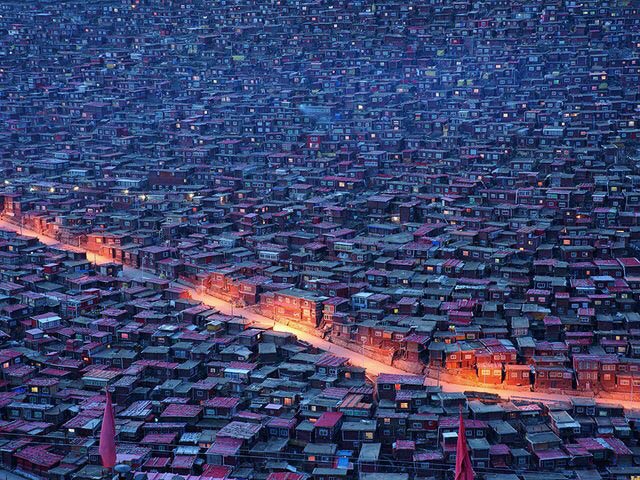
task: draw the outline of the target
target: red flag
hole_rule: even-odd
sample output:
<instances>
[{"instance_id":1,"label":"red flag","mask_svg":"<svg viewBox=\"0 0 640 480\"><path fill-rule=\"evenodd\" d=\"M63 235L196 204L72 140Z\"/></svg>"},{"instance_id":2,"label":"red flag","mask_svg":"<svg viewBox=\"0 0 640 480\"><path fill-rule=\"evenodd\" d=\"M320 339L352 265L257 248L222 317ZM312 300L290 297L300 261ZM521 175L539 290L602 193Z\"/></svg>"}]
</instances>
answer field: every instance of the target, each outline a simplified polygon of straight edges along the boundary
<instances>
[{"instance_id":1,"label":"red flag","mask_svg":"<svg viewBox=\"0 0 640 480\"><path fill-rule=\"evenodd\" d=\"M460 411L459 428L456 452L456 457L455 480L474 480L474 473L472 467L471 461L467 447L466 435L462 411Z\"/></svg>"},{"instance_id":2,"label":"red flag","mask_svg":"<svg viewBox=\"0 0 640 480\"><path fill-rule=\"evenodd\" d=\"M103 467L108 468L113 468L116 463L115 423L114 413L110 393L107 389L106 396L106 404L101 427L99 451L101 458Z\"/></svg>"}]
</instances>

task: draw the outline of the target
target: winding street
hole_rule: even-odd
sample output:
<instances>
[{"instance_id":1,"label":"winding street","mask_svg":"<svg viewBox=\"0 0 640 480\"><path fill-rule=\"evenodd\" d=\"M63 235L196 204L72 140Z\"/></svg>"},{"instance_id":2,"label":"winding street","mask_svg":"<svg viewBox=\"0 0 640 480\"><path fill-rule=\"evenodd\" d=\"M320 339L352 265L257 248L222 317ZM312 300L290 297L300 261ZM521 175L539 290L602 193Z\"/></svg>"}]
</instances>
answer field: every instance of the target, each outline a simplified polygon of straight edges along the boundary
<instances>
[{"instance_id":1,"label":"winding street","mask_svg":"<svg viewBox=\"0 0 640 480\"><path fill-rule=\"evenodd\" d=\"M250 320L259 326L271 328L275 331L291 333L297 336L301 340L315 347L323 349L336 355L348 358L352 365L366 368L368 375L374 377L382 373L403 374L407 372L372 359L363 354L332 343L324 339L293 327L276 322L247 308L233 307L230 303L208 294L180 285L188 290L192 298L217 309L223 313L241 316ZM445 392L460 392L469 391L498 394L504 398L521 399L544 402L556 402L569 401L571 397L567 395L551 393L525 391L521 390L495 389L478 385L471 386L445 382L438 382L434 379L428 378L426 384L432 385L439 383ZM74 251L87 253L88 259L98 264L107 263L117 263L111 259L72 245L61 243L55 239L29 229L15 225L4 219L0 219L0 229L11 231L38 238L43 244L60 247ZM159 279L159 277L151 273L125 265L123 269L127 277L135 279ZM640 409L640 401L609 399L601 397L599 401L619 404L628 409Z\"/></svg>"}]
</instances>

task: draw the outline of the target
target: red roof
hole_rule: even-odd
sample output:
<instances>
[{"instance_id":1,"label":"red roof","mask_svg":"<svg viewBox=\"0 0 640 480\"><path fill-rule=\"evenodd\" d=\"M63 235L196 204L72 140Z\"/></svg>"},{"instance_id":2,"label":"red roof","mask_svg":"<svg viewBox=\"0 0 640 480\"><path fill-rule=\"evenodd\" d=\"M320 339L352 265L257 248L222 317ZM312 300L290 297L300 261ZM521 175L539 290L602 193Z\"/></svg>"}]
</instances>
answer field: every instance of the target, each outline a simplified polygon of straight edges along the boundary
<instances>
[{"instance_id":1,"label":"red roof","mask_svg":"<svg viewBox=\"0 0 640 480\"><path fill-rule=\"evenodd\" d=\"M417 462L432 461L437 461L443 459L443 454L438 451L429 451L425 452L419 453L414 453L413 460Z\"/></svg>"},{"instance_id":2,"label":"red roof","mask_svg":"<svg viewBox=\"0 0 640 480\"><path fill-rule=\"evenodd\" d=\"M197 405L171 404L166 407L166 409L162 412L161 417L179 417L177 418L186 417L196 417L202 412L202 407Z\"/></svg>"},{"instance_id":3,"label":"red roof","mask_svg":"<svg viewBox=\"0 0 640 480\"><path fill-rule=\"evenodd\" d=\"M300 480L304 478L303 474L299 474L291 472L275 472L268 475L267 480Z\"/></svg>"},{"instance_id":4,"label":"red roof","mask_svg":"<svg viewBox=\"0 0 640 480\"><path fill-rule=\"evenodd\" d=\"M150 457L144 464L145 467L156 468L160 468L164 467L168 465L170 460L168 457Z\"/></svg>"},{"instance_id":5,"label":"red roof","mask_svg":"<svg viewBox=\"0 0 640 480\"><path fill-rule=\"evenodd\" d=\"M612 437L613 438L599 439L597 440L601 441L605 441L609 445L616 455L632 455L633 453L624 443L623 441L618 438Z\"/></svg>"},{"instance_id":6,"label":"red roof","mask_svg":"<svg viewBox=\"0 0 640 480\"><path fill-rule=\"evenodd\" d=\"M171 463L172 468L187 469L191 469L197 458L196 455L175 455L172 464Z\"/></svg>"},{"instance_id":7,"label":"red roof","mask_svg":"<svg viewBox=\"0 0 640 480\"><path fill-rule=\"evenodd\" d=\"M238 438L224 437L218 437L215 441L209 448L206 453L208 454L229 455L235 455L240 449L243 443L243 440Z\"/></svg>"},{"instance_id":8,"label":"red roof","mask_svg":"<svg viewBox=\"0 0 640 480\"><path fill-rule=\"evenodd\" d=\"M617 259L620 264L624 267L640 267L640 260L634 257L629 257L631 258L619 258Z\"/></svg>"},{"instance_id":9,"label":"red roof","mask_svg":"<svg viewBox=\"0 0 640 480\"><path fill-rule=\"evenodd\" d=\"M31 446L27 447L15 454L15 456L40 467L51 468L58 464L65 456L55 454L48 451L49 446L39 445L37 446Z\"/></svg>"},{"instance_id":10,"label":"red roof","mask_svg":"<svg viewBox=\"0 0 640 480\"><path fill-rule=\"evenodd\" d=\"M504 444L496 444L490 446L490 455L507 455L511 452L508 446Z\"/></svg>"},{"instance_id":11,"label":"red roof","mask_svg":"<svg viewBox=\"0 0 640 480\"><path fill-rule=\"evenodd\" d=\"M343 415L341 412L324 412L318 419L315 424L315 427L320 428L334 428L341 419Z\"/></svg>"},{"instance_id":12,"label":"red roof","mask_svg":"<svg viewBox=\"0 0 640 480\"><path fill-rule=\"evenodd\" d=\"M397 450L415 450L416 446L414 441L404 440L397 440L394 445L394 449Z\"/></svg>"},{"instance_id":13,"label":"red roof","mask_svg":"<svg viewBox=\"0 0 640 480\"><path fill-rule=\"evenodd\" d=\"M231 472L231 468L226 466L222 466L206 464L203 469L202 477L218 479L225 479Z\"/></svg>"},{"instance_id":14,"label":"red roof","mask_svg":"<svg viewBox=\"0 0 640 480\"><path fill-rule=\"evenodd\" d=\"M305 477L304 476L304 475L291 472L275 472L268 475L267 480L300 480Z\"/></svg>"}]
</instances>

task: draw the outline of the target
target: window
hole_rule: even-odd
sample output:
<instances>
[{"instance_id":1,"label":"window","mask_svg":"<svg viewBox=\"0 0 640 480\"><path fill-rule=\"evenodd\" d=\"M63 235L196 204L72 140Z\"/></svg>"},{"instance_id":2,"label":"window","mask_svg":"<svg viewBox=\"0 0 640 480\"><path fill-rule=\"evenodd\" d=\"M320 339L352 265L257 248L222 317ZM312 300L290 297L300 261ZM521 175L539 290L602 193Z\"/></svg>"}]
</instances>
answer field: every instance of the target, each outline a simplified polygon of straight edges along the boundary
<instances>
[{"instance_id":1,"label":"window","mask_svg":"<svg viewBox=\"0 0 640 480\"><path fill-rule=\"evenodd\" d=\"M374 433L372 432L365 432L365 439L368 440L373 440L374 437Z\"/></svg>"}]
</instances>

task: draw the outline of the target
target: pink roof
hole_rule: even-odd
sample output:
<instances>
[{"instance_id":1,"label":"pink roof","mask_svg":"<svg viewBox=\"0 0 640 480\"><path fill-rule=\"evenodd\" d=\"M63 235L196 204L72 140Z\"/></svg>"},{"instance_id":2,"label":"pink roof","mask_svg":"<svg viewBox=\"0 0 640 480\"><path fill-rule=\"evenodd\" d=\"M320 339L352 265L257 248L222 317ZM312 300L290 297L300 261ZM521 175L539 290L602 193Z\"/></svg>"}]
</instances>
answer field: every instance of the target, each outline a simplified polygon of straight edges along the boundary
<instances>
[{"instance_id":1,"label":"pink roof","mask_svg":"<svg viewBox=\"0 0 640 480\"><path fill-rule=\"evenodd\" d=\"M175 455L172 464L171 463L172 468L191 469L197 458L196 455Z\"/></svg>"},{"instance_id":2,"label":"pink roof","mask_svg":"<svg viewBox=\"0 0 640 480\"><path fill-rule=\"evenodd\" d=\"M267 424L269 427L273 427L290 428L295 426L298 421L294 418L289 419L281 417L275 417L269 420Z\"/></svg>"},{"instance_id":3,"label":"pink roof","mask_svg":"<svg viewBox=\"0 0 640 480\"><path fill-rule=\"evenodd\" d=\"M342 417L344 415L340 412L324 412L318 419L315 424L315 428L331 428L335 427Z\"/></svg>"},{"instance_id":4,"label":"pink roof","mask_svg":"<svg viewBox=\"0 0 640 480\"><path fill-rule=\"evenodd\" d=\"M195 417L199 415L202 411L202 407L197 405L171 404L162 412L161 417Z\"/></svg>"},{"instance_id":5,"label":"pink roof","mask_svg":"<svg viewBox=\"0 0 640 480\"><path fill-rule=\"evenodd\" d=\"M544 317L543 321L545 325L561 325L562 323L560 318L555 316L548 316Z\"/></svg>"},{"instance_id":6,"label":"pink roof","mask_svg":"<svg viewBox=\"0 0 640 480\"><path fill-rule=\"evenodd\" d=\"M230 467L206 464L203 469L203 471L201 476L207 478L224 479L230 474L232 469Z\"/></svg>"},{"instance_id":7,"label":"pink roof","mask_svg":"<svg viewBox=\"0 0 640 480\"><path fill-rule=\"evenodd\" d=\"M172 480L176 476L175 473L163 472L144 472L148 480ZM181 475L184 480L200 480L204 478L211 478L204 475L188 475L184 474L186 475ZM213 477L216 478L227 478L225 477Z\"/></svg>"},{"instance_id":8,"label":"pink roof","mask_svg":"<svg viewBox=\"0 0 640 480\"><path fill-rule=\"evenodd\" d=\"M490 446L490 455L507 455L511 452L508 446L504 444L496 444Z\"/></svg>"},{"instance_id":9,"label":"pink roof","mask_svg":"<svg viewBox=\"0 0 640 480\"><path fill-rule=\"evenodd\" d=\"M240 449L243 443L243 440L239 438L219 437L215 441L209 448L206 453L208 454L227 455L235 455Z\"/></svg>"},{"instance_id":10,"label":"pink roof","mask_svg":"<svg viewBox=\"0 0 640 480\"><path fill-rule=\"evenodd\" d=\"M49 468L53 467L61 461L64 457L61 455L54 454L48 451L49 446L40 445L36 446L30 446L25 448L16 454L14 455L17 457L25 460L35 465Z\"/></svg>"},{"instance_id":11,"label":"pink roof","mask_svg":"<svg viewBox=\"0 0 640 480\"><path fill-rule=\"evenodd\" d=\"M240 399L235 397L213 397L203 402L204 407L225 408L232 408L236 406L240 403Z\"/></svg>"},{"instance_id":12,"label":"pink roof","mask_svg":"<svg viewBox=\"0 0 640 480\"><path fill-rule=\"evenodd\" d=\"M331 387L327 387L321 392L321 396L324 398L338 399L342 399L351 391L347 388Z\"/></svg>"},{"instance_id":13,"label":"pink roof","mask_svg":"<svg viewBox=\"0 0 640 480\"><path fill-rule=\"evenodd\" d=\"M566 450L568 454L574 457L577 456L585 456L590 455L589 451L582 445L576 444L571 444L567 445L564 445L564 449Z\"/></svg>"},{"instance_id":14,"label":"pink roof","mask_svg":"<svg viewBox=\"0 0 640 480\"><path fill-rule=\"evenodd\" d=\"M610 437L612 438L600 439L597 440L601 441L605 441L609 445L616 455L631 455L634 453L618 438Z\"/></svg>"},{"instance_id":15,"label":"pink roof","mask_svg":"<svg viewBox=\"0 0 640 480\"><path fill-rule=\"evenodd\" d=\"M429 452L415 453L413 456L413 460L417 462L424 461L437 461L443 459L443 453L436 451L427 451Z\"/></svg>"},{"instance_id":16,"label":"pink roof","mask_svg":"<svg viewBox=\"0 0 640 480\"><path fill-rule=\"evenodd\" d=\"M157 468L161 468L167 466L169 463L170 459L167 457L150 457L144 464L145 467Z\"/></svg>"},{"instance_id":17,"label":"pink roof","mask_svg":"<svg viewBox=\"0 0 640 480\"><path fill-rule=\"evenodd\" d=\"M589 451L595 451L608 449L611 447L600 442L595 438L577 438L576 443L585 448Z\"/></svg>"},{"instance_id":18,"label":"pink roof","mask_svg":"<svg viewBox=\"0 0 640 480\"><path fill-rule=\"evenodd\" d=\"M300 480L304 478L303 474L299 474L291 472L275 472L268 475L267 480Z\"/></svg>"},{"instance_id":19,"label":"pink roof","mask_svg":"<svg viewBox=\"0 0 640 480\"><path fill-rule=\"evenodd\" d=\"M398 440L395 442L394 449L397 450L415 450L416 446L414 441L404 440Z\"/></svg>"},{"instance_id":20,"label":"pink roof","mask_svg":"<svg viewBox=\"0 0 640 480\"><path fill-rule=\"evenodd\" d=\"M617 259L620 264L624 267L640 267L640 260L639 260L635 257L629 257L627 258L619 258Z\"/></svg>"}]
</instances>

